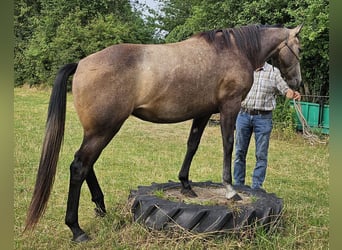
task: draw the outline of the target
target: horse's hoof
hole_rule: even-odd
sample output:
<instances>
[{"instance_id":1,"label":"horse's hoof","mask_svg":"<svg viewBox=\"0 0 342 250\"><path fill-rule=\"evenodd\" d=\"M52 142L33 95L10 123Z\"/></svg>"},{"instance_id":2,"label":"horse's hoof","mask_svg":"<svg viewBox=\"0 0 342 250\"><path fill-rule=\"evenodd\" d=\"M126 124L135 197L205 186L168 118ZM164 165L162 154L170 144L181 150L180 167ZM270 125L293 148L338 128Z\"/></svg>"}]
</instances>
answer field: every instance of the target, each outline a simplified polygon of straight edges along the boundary
<instances>
[{"instance_id":1,"label":"horse's hoof","mask_svg":"<svg viewBox=\"0 0 342 250\"><path fill-rule=\"evenodd\" d=\"M86 242L92 239L85 233L84 233L80 235L75 238L72 239L73 242L78 243Z\"/></svg>"},{"instance_id":2,"label":"horse's hoof","mask_svg":"<svg viewBox=\"0 0 342 250\"><path fill-rule=\"evenodd\" d=\"M187 197L191 198L198 197L196 193L191 189L186 189L182 188L181 191L182 194Z\"/></svg>"},{"instance_id":3,"label":"horse's hoof","mask_svg":"<svg viewBox=\"0 0 342 250\"><path fill-rule=\"evenodd\" d=\"M102 217L104 217L106 215L106 211L98 207L96 207L95 209L94 207L95 215L95 216Z\"/></svg>"},{"instance_id":4,"label":"horse's hoof","mask_svg":"<svg viewBox=\"0 0 342 250\"><path fill-rule=\"evenodd\" d=\"M241 196L237 193L235 195L230 198L229 199L229 200L234 201L238 201L242 200Z\"/></svg>"}]
</instances>

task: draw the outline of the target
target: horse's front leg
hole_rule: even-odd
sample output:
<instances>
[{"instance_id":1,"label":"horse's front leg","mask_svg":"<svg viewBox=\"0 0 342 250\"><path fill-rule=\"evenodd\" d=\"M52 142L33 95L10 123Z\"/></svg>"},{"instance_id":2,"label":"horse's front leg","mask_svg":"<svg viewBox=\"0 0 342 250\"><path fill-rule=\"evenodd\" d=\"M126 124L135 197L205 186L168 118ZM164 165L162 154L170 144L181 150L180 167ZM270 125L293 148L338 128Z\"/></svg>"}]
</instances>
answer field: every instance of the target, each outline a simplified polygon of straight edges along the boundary
<instances>
[{"instance_id":1,"label":"horse's front leg","mask_svg":"<svg viewBox=\"0 0 342 250\"><path fill-rule=\"evenodd\" d=\"M206 125L210 117L210 116L211 115L200 118L195 118L193 121L189 136L187 143L187 150L181 169L179 173L179 181L180 179L182 185L182 189L181 191L185 196L192 197L197 197L196 193L192 190L189 181L189 173L190 167L193 157L197 151L200 140Z\"/></svg>"},{"instance_id":2,"label":"horse's front leg","mask_svg":"<svg viewBox=\"0 0 342 250\"><path fill-rule=\"evenodd\" d=\"M240 107L239 103L230 102L226 102L220 109L220 123L222 136L223 146L223 174L222 179L223 177L223 183L226 188L226 198L234 200L241 200L241 198L238 194L234 189L232 185L232 177L231 170L232 156L234 140L234 129L237 115L239 111Z\"/></svg>"}]
</instances>

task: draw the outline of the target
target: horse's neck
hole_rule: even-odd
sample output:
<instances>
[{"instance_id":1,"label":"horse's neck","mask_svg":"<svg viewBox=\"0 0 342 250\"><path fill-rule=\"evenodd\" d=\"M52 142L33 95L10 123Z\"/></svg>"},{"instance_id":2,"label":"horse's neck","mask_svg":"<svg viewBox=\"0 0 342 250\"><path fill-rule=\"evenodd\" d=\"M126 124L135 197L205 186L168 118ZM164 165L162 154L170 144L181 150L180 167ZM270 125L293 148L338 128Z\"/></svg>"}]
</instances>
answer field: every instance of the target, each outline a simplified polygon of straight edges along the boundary
<instances>
[{"instance_id":1,"label":"horse's neck","mask_svg":"<svg viewBox=\"0 0 342 250\"><path fill-rule=\"evenodd\" d=\"M266 60L268 60L277 49L278 46L288 38L288 30L285 28L271 28L269 29L265 29L261 35L261 40L260 45L261 43L261 49L259 55L259 61L258 59L259 67L257 64L257 68L262 66Z\"/></svg>"}]
</instances>

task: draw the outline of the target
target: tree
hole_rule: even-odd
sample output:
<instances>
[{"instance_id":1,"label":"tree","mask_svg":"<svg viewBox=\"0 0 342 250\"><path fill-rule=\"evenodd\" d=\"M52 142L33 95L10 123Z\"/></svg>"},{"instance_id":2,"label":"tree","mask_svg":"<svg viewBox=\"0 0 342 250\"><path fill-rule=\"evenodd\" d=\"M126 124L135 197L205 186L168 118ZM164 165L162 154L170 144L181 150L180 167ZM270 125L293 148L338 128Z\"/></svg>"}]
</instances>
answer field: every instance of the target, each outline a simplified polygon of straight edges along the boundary
<instances>
[{"instance_id":1,"label":"tree","mask_svg":"<svg viewBox=\"0 0 342 250\"><path fill-rule=\"evenodd\" d=\"M40 15L41 9L41 4L39 0L35 1L25 0L14 1L14 32L15 36L14 57L15 84L17 84L24 81L24 76L29 74L26 69L25 64L26 59L24 53L28 46L28 42L32 38L32 34L38 25L37 21L34 17Z\"/></svg>"},{"instance_id":2,"label":"tree","mask_svg":"<svg viewBox=\"0 0 342 250\"><path fill-rule=\"evenodd\" d=\"M66 63L77 61L88 55L113 44L125 42L138 43L143 43L152 42L153 29L145 25L145 24L139 13L132 10L129 0L101 0L97 1L87 0L59 0L61 1L50 0L31 1L20 0L16 3L15 10L15 27L16 31L15 44L15 63L16 85L20 85L25 83L34 84L47 83L51 84L56 73L59 67Z\"/></svg>"},{"instance_id":3,"label":"tree","mask_svg":"<svg viewBox=\"0 0 342 250\"><path fill-rule=\"evenodd\" d=\"M307 94L325 96L329 96L329 15L328 17L329 9L329 4L328 0L306 0L304 1L297 1L289 11L296 19L299 23L304 23L304 27L301 33L302 49L302 58L301 62L303 79L307 90ZM318 101L317 99L312 99L313 102Z\"/></svg>"}]
</instances>

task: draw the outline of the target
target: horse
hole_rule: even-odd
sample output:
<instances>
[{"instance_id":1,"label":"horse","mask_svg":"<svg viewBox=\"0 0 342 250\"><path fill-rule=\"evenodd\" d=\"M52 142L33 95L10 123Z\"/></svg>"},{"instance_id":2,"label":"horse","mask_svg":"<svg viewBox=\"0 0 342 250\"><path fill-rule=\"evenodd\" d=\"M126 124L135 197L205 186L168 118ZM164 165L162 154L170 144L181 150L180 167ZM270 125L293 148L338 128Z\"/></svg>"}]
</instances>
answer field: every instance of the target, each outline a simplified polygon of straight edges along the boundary
<instances>
[{"instance_id":1,"label":"horse","mask_svg":"<svg viewBox=\"0 0 342 250\"><path fill-rule=\"evenodd\" d=\"M103 150L116 134L127 118L131 115L152 123L176 123L192 119L185 157L179 173L179 180L182 185L181 192L186 196L196 196L189 180L190 165L198 147L202 134L211 115L219 112L223 147L223 168L222 181L226 189L226 198L235 200L240 199L232 184L231 165L234 136L234 125L242 102L253 84L253 72L263 66L264 62L271 59L280 70L290 87L297 88L301 82L301 75L299 57L300 43L298 35L302 27L287 28L281 25L258 25L254 24L232 28L213 30L198 33L183 41L169 44L118 44L105 48L82 59L76 63L69 63L60 68L56 76L49 103L45 135L33 195L28 210L25 231L34 228L45 211L53 184L60 150L64 134L67 86L69 76L73 75L72 88L75 108L83 128L83 140L70 166L70 179L65 222L72 232L74 242L89 241L89 236L80 227L78 221L78 212L81 186L86 181L98 215L104 216L106 212L104 196L94 171L94 164Z\"/></svg>"}]
</instances>

